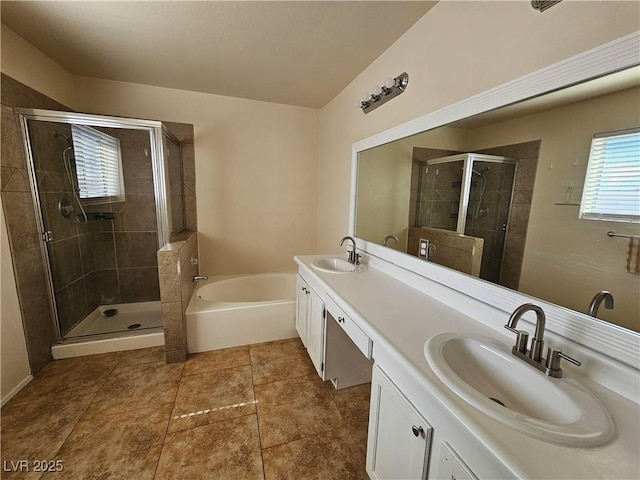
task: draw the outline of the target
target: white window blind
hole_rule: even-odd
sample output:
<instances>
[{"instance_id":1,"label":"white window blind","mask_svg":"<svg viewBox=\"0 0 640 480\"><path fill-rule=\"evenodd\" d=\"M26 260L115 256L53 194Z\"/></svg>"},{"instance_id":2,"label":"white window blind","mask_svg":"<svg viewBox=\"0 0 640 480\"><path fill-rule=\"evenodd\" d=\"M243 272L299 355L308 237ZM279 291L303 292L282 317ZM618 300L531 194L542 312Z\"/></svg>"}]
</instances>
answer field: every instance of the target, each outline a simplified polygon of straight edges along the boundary
<instances>
[{"instance_id":1,"label":"white window blind","mask_svg":"<svg viewBox=\"0 0 640 480\"><path fill-rule=\"evenodd\" d=\"M72 125L72 133L76 173L78 182L79 196L85 204L112 202L119 201L124 201L125 197L121 157L120 143L118 139L103 133L91 127L76 125Z\"/></svg>"},{"instance_id":2,"label":"white window blind","mask_svg":"<svg viewBox=\"0 0 640 480\"><path fill-rule=\"evenodd\" d=\"M640 128L622 131L598 134L593 137L579 217L585 219L640 223Z\"/></svg>"}]
</instances>

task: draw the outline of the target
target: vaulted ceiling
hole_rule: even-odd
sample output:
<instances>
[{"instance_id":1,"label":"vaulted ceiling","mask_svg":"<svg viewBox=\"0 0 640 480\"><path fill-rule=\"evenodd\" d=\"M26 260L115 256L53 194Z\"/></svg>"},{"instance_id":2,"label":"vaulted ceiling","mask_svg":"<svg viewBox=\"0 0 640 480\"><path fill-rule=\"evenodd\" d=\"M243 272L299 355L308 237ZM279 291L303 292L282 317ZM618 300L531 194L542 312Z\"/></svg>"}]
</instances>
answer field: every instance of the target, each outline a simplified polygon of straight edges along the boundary
<instances>
[{"instance_id":1,"label":"vaulted ceiling","mask_svg":"<svg viewBox=\"0 0 640 480\"><path fill-rule=\"evenodd\" d=\"M317 108L325 105L437 3L422 1L75 1L1 1L2 22L71 73L77 75L166 87Z\"/></svg>"}]
</instances>

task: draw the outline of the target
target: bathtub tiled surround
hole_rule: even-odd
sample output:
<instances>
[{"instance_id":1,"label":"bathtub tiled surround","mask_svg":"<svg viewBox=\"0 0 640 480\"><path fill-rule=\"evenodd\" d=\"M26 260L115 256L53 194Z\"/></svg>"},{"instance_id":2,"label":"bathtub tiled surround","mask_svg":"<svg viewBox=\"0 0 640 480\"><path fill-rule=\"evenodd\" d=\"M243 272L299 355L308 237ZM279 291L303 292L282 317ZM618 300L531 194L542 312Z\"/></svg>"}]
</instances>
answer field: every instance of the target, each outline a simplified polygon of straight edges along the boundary
<instances>
[{"instance_id":1,"label":"bathtub tiled surround","mask_svg":"<svg viewBox=\"0 0 640 480\"><path fill-rule=\"evenodd\" d=\"M163 363L164 351L161 347L55 361L2 409L2 461L48 459L64 461L64 471L46 477L86 478L99 471L106 477L150 479L204 478L218 478L228 480L296 478L347 479L366 479L365 460L370 384L337 391L319 379L299 339L237 347L191 355L184 364L168 365ZM38 478L8 473L7 478Z\"/></svg>"},{"instance_id":2,"label":"bathtub tiled surround","mask_svg":"<svg viewBox=\"0 0 640 480\"><path fill-rule=\"evenodd\" d=\"M192 259L198 259L197 232L184 232L176 237L176 240L168 244L157 252L160 286L160 292L163 320L165 344L166 362L170 364L184 362L187 357L187 342L185 313L191 297L195 288L195 284L192 280L193 276L199 275L199 268L197 264L193 264Z\"/></svg>"}]
</instances>

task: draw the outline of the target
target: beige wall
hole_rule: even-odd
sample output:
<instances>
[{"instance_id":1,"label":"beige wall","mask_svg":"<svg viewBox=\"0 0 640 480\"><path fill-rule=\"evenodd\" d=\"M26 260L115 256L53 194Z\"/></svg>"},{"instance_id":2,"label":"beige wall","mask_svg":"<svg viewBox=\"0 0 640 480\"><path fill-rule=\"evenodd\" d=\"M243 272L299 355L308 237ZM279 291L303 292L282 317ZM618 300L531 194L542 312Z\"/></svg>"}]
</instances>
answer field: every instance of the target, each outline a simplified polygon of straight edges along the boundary
<instances>
[{"instance_id":1,"label":"beige wall","mask_svg":"<svg viewBox=\"0 0 640 480\"><path fill-rule=\"evenodd\" d=\"M74 78L71 74L3 24L1 24L1 68L2 72L63 104L72 106L74 102Z\"/></svg>"},{"instance_id":2,"label":"beige wall","mask_svg":"<svg viewBox=\"0 0 640 480\"><path fill-rule=\"evenodd\" d=\"M637 224L583 220L578 219L579 206L560 206L555 204L567 201L565 196L569 183L574 184L571 202L580 203L589 155L591 140L596 133L639 127L638 107L640 103L640 89L634 88L612 94L469 131L469 147L475 151L494 146L525 142L540 139L541 143L519 291L586 313L592 296L600 290L610 290L615 297L615 309L600 308L598 317L640 332L640 276L625 272L628 240L608 237L605 232L613 229L617 233L639 235L640 230Z\"/></svg>"},{"instance_id":3,"label":"beige wall","mask_svg":"<svg viewBox=\"0 0 640 480\"><path fill-rule=\"evenodd\" d=\"M542 14L533 10L528 2L473 2L441 1L363 72L342 92L320 111L320 146L318 180L323 187L318 195L318 247L320 252L334 252L338 250L337 241L348 231L351 151L352 143L496 86L640 29L640 4L636 2L564 2ZM405 93L367 115L353 107L353 103L387 77L404 71L410 74L409 87Z\"/></svg>"},{"instance_id":4,"label":"beige wall","mask_svg":"<svg viewBox=\"0 0 640 480\"><path fill-rule=\"evenodd\" d=\"M411 146L401 142L393 142L386 145L361 153L359 158L358 185L358 204L356 208L356 235L361 238L367 239L380 244L387 235L396 235L399 239L399 245L395 244L393 240L389 241L388 247L406 251L408 218L410 198L410 187L412 159L412 150Z\"/></svg>"},{"instance_id":5,"label":"beige wall","mask_svg":"<svg viewBox=\"0 0 640 480\"><path fill-rule=\"evenodd\" d=\"M297 254L314 253L316 249L316 222L318 127L318 110L201 93L80 77L76 82L76 108L82 111L114 115L159 119L193 124L195 137L196 187L201 272L206 275L276 271L296 268L291 258Z\"/></svg>"},{"instance_id":6,"label":"beige wall","mask_svg":"<svg viewBox=\"0 0 640 480\"><path fill-rule=\"evenodd\" d=\"M0 287L1 291L0 322L1 329L0 334L0 371L2 404L9 400L10 396L16 388L28 379L30 374L25 338L11 258L8 238L4 216L0 207L0 232L1 270Z\"/></svg>"}]
</instances>

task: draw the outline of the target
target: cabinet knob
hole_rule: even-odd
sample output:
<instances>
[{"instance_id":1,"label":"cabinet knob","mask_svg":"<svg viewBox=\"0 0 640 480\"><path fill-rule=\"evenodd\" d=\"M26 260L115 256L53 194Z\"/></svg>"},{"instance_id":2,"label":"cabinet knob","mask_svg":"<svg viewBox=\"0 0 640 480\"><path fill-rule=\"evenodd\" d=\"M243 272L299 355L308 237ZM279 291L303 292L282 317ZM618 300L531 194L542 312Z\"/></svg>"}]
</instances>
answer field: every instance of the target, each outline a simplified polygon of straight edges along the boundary
<instances>
[{"instance_id":1,"label":"cabinet knob","mask_svg":"<svg viewBox=\"0 0 640 480\"><path fill-rule=\"evenodd\" d=\"M414 435L414 436L418 437L419 436L424 436L424 430L422 426L416 427L418 426L413 425L412 427L412 431Z\"/></svg>"}]
</instances>

